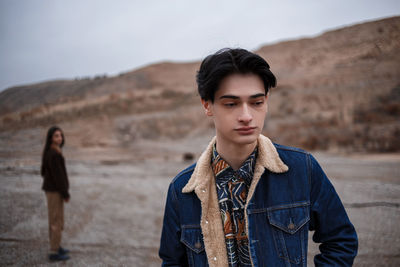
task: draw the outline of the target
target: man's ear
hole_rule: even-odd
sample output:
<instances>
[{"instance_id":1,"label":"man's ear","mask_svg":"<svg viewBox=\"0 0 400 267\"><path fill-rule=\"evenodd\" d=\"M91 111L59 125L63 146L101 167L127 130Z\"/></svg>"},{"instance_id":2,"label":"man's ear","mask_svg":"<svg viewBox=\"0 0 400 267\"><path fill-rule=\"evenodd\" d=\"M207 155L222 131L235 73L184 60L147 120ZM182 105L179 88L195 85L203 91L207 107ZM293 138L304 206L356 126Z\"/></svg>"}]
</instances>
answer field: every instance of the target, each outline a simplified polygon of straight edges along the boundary
<instances>
[{"instance_id":1,"label":"man's ear","mask_svg":"<svg viewBox=\"0 0 400 267\"><path fill-rule=\"evenodd\" d=\"M201 99L202 104L205 111L205 114L208 116L212 116L213 114L212 115L211 105L212 105L210 100L207 100Z\"/></svg>"}]
</instances>

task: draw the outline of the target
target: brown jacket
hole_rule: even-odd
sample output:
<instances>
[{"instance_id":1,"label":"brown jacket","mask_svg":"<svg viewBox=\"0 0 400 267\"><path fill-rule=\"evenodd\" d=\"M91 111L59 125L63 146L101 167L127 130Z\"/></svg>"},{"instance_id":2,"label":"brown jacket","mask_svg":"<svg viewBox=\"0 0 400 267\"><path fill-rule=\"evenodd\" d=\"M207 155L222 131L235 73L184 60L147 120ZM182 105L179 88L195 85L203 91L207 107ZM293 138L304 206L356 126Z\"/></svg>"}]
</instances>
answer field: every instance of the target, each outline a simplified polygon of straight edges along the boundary
<instances>
[{"instance_id":1,"label":"brown jacket","mask_svg":"<svg viewBox=\"0 0 400 267\"><path fill-rule=\"evenodd\" d=\"M43 179L44 177L42 188L45 191L54 191L60 193L64 199L68 199L70 197L69 192L69 183L65 165L65 161L60 149L57 147L52 146L46 153L44 162L43 171Z\"/></svg>"}]
</instances>

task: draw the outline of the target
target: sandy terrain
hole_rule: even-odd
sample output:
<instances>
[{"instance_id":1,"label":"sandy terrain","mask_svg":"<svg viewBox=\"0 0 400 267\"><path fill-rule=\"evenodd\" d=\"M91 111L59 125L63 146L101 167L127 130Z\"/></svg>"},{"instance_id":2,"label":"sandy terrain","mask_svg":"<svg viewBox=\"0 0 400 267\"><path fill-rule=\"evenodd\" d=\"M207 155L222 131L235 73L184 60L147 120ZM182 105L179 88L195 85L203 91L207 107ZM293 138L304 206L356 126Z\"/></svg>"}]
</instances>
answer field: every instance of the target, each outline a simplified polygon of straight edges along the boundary
<instances>
[{"instance_id":1,"label":"sandy terrain","mask_svg":"<svg viewBox=\"0 0 400 267\"><path fill-rule=\"evenodd\" d=\"M143 142L128 149L94 147L83 150L74 149L72 144L64 149L71 186L71 201L66 206L66 226L63 238L65 247L71 249L71 260L61 264L67 266L160 266L160 261L157 254L165 199L168 184L177 173L191 162L183 161L182 154L189 151L197 156L207 143L208 136L189 140L162 142ZM360 155L345 156L316 152L314 154L330 177L347 209L348 213L358 232L360 245L359 255L356 259L355 266L400 266L400 231L398 225L400 218L400 154ZM42 180L39 174L39 167L41 144L30 146L30 150L21 150L27 137L41 139L42 130L35 129L14 133L0 133L0 183L0 266L53 265L47 262L48 245L47 212L44 193L40 189ZM317 246L310 243L309 262L312 267L312 255L316 253Z\"/></svg>"}]
</instances>

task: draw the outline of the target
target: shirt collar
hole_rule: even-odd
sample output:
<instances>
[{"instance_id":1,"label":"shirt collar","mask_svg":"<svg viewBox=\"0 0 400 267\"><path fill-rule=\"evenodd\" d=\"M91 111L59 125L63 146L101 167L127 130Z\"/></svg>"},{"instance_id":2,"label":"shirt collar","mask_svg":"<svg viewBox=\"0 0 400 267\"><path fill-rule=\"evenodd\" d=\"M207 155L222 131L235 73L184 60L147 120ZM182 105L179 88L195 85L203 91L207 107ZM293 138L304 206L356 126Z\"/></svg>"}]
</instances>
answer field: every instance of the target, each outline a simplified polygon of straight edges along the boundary
<instances>
[{"instance_id":1,"label":"shirt collar","mask_svg":"<svg viewBox=\"0 0 400 267\"><path fill-rule=\"evenodd\" d=\"M225 184L230 180L234 180L238 179L243 178L245 183L249 186L253 177L256 159L257 157L257 146L251 154L237 171L234 171L232 167L219 155L216 149L216 144L214 144L212 152L212 159L211 166L212 164L212 169L216 178L216 182Z\"/></svg>"}]
</instances>

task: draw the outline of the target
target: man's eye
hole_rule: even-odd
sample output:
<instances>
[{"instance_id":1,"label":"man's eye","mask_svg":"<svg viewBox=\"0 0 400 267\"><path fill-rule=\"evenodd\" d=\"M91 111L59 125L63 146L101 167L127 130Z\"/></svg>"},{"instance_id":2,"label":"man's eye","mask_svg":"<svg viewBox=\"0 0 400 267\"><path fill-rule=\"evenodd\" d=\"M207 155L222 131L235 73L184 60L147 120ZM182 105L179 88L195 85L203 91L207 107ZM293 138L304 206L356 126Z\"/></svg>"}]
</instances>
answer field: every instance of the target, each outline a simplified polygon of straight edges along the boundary
<instances>
[{"instance_id":1,"label":"man's eye","mask_svg":"<svg viewBox=\"0 0 400 267\"><path fill-rule=\"evenodd\" d=\"M236 105L236 103L225 103L224 106L228 107L232 107Z\"/></svg>"},{"instance_id":2,"label":"man's eye","mask_svg":"<svg viewBox=\"0 0 400 267\"><path fill-rule=\"evenodd\" d=\"M257 101L253 103L255 106L260 106L265 102L263 101Z\"/></svg>"}]
</instances>

